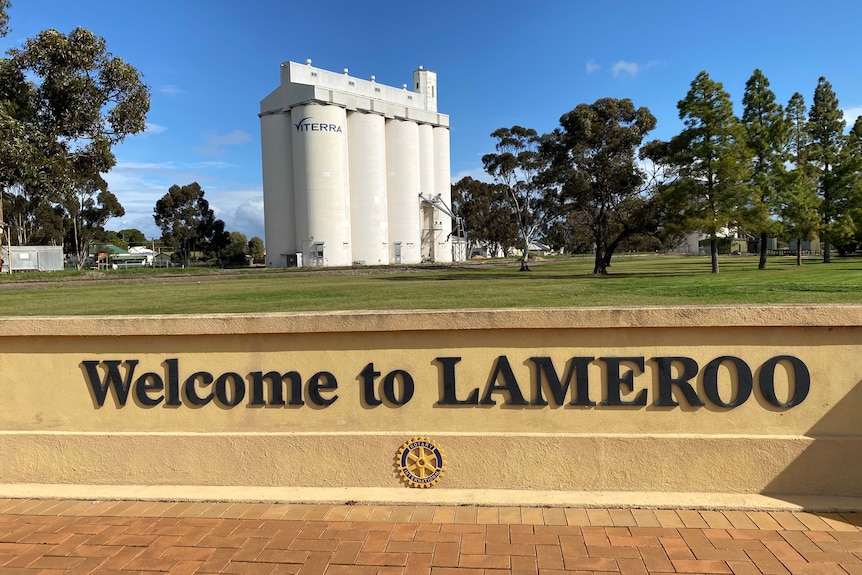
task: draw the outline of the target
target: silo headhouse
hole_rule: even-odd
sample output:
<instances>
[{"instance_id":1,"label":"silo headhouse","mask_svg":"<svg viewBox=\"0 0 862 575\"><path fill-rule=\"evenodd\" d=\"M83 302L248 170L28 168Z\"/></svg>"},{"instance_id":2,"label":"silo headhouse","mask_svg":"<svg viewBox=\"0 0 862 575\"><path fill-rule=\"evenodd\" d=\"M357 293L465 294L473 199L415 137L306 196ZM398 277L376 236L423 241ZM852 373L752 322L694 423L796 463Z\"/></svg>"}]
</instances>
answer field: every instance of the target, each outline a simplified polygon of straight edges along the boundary
<instances>
[{"instance_id":1,"label":"silo headhouse","mask_svg":"<svg viewBox=\"0 0 862 575\"><path fill-rule=\"evenodd\" d=\"M287 62L281 65L281 85L262 101L260 111L267 265L271 267L377 265L451 261L463 258L453 252L450 178L449 117L437 112L437 74L421 67L413 73L412 89L392 87L349 76L347 68L341 74L316 68L308 61L304 64Z\"/></svg>"}]
</instances>

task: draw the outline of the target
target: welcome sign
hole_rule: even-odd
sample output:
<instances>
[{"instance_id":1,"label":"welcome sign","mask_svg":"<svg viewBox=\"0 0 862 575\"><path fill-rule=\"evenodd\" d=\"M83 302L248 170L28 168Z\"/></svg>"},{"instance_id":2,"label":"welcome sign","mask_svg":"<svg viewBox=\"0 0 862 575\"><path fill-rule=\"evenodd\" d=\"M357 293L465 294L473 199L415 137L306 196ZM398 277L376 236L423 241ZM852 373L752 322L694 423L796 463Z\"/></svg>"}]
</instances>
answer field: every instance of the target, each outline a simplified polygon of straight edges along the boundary
<instances>
[{"instance_id":1,"label":"welcome sign","mask_svg":"<svg viewBox=\"0 0 862 575\"><path fill-rule=\"evenodd\" d=\"M631 308L254 314L150 317L0 318L2 405L0 409L0 485L165 486L234 486L249 490L273 488L337 489L338 498L356 499L372 488L378 501L397 500L404 487L395 460L405 444L429 438L446 453L446 474L431 490L440 501L495 489L500 503L517 494L606 492L763 494L788 498L816 496L862 497L862 432L858 425L858 405L862 404L862 306L754 306L729 308Z\"/></svg>"},{"instance_id":2,"label":"welcome sign","mask_svg":"<svg viewBox=\"0 0 862 575\"><path fill-rule=\"evenodd\" d=\"M718 407L731 408L741 406L753 393L753 370L742 358L724 355L708 362L701 373L695 359L680 356L666 357L572 357L566 363L562 380L551 357L529 357L527 361L531 366L527 398L508 357L504 355L495 358L481 393L479 387L458 391L456 367L463 357L435 357L432 361L438 368L436 376L443 384L434 406L494 406L500 401L507 406L548 406L550 400L555 405L596 406L591 396L589 366L596 363L601 364L603 377L600 386L601 406L647 406L648 389L636 388L635 377L644 374L645 365L652 364L658 395L650 405L665 407L678 406L677 395L690 406L706 406L705 400ZM317 407L327 407L339 400L339 383L332 371L318 371L305 381L298 371L254 371L244 376L236 372L226 372L217 376L205 370L181 375L179 358L169 358L162 362L163 371L140 371L138 359L82 361L87 382L96 406L103 407L110 393L119 407L125 406L130 395L142 407L177 407L187 404L199 407L214 402L225 409L247 402L251 406L302 406L308 402ZM789 408L801 404L810 391L810 374L804 362L793 356L776 356L757 367L759 392L767 403L777 408ZM393 406L403 406L412 400L416 391L415 377L407 371L398 368L383 375L371 362L352 379L359 382L359 396L364 406L378 406L385 402ZM790 396L782 401L776 394L776 370L782 363L792 384ZM727 367L726 381L730 396L722 398L720 371ZM694 379L701 376L703 397L698 393ZM635 394L631 399L623 399L625 393Z\"/></svg>"}]
</instances>

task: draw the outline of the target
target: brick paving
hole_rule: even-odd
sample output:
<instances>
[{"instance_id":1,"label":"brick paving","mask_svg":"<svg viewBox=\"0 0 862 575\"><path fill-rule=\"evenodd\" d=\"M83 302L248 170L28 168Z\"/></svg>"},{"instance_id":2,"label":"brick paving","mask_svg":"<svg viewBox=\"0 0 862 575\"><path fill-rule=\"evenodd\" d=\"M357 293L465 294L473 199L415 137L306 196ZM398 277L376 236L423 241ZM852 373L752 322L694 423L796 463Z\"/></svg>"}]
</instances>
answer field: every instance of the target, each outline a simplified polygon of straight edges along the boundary
<instances>
[{"instance_id":1,"label":"brick paving","mask_svg":"<svg viewBox=\"0 0 862 575\"><path fill-rule=\"evenodd\" d=\"M788 575L862 575L862 514L793 512L562 508L323 505L0 499L0 574L187 575L197 574L296 575L557 575L578 573Z\"/></svg>"}]
</instances>

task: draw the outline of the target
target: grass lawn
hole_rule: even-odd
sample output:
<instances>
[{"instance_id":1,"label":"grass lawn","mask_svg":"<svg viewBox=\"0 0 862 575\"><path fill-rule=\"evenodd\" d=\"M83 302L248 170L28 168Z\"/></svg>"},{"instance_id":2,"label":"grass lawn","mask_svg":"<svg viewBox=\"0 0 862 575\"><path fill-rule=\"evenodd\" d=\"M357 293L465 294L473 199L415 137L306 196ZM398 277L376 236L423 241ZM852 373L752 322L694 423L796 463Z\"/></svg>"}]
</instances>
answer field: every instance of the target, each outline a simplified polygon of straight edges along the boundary
<instances>
[{"instance_id":1,"label":"grass lawn","mask_svg":"<svg viewBox=\"0 0 862 575\"><path fill-rule=\"evenodd\" d=\"M832 264L822 264L820 258L809 258L798 268L793 257L770 257L766 270L757 270L756 256L725 256L720 258L721 274L710 274L709 257L633 256L615 256L608 277L591 277L591 257L557 258L531 264L532 272L518 272L518 262L470 262L462 265L392 269L308 270L158 270L146 269L99 272L72 272L0 275L0 316L231 313L306 311L605 306L834 303L862 303L862 258L835 258Z\"/></svg>"}]
</instances>

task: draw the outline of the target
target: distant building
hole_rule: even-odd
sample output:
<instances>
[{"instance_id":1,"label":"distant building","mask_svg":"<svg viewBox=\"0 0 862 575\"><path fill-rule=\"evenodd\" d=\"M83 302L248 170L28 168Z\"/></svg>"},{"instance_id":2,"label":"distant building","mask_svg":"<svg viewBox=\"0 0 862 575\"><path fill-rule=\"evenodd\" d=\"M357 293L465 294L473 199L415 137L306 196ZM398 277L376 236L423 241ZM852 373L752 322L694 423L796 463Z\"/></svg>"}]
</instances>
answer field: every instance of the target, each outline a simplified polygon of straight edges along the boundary
<instances>
[{"instance_id":1,"label":"distant building","mask_svg":"<svg viewBox=\"0 0 862 575\"><path fill-rule=\"evenodd\" d=\"M11 246L11 258L9 254L10 246L1 246L0 253L3 261L2 268L2 273L9 273L10 269L15 272L32 271L62 271L64 267L64 256L62 246Z\"/></svg>"},{"instance_id":2,"label":"distant building","mask_svg":"<svg viewBox=\"0 0 862 575\"><path fill-rule=\"evenodd\" d=\"M292 62L281 64L281 84L260 103L265 224L266 263L267 267L371 265L464 259L463 250L453 256L450 178L449 117L437 112L437 74L421 67L413 73L413 85L396 88L349 76L312 67L309 60L305 65Z\"/></svg>"},{"instance_id":3,"label":"distant building","mask_svg":"<svg viewBox=\"0 0 862 575\"><path fill-rule=\"evenodd\" d=\"M133 267L143 267L147 265L147 255L143 253L133 253L117 246L110 244L91 245L89 255L83 267L106 269L115 269Z\"/></svg>"}]
</instances>

